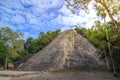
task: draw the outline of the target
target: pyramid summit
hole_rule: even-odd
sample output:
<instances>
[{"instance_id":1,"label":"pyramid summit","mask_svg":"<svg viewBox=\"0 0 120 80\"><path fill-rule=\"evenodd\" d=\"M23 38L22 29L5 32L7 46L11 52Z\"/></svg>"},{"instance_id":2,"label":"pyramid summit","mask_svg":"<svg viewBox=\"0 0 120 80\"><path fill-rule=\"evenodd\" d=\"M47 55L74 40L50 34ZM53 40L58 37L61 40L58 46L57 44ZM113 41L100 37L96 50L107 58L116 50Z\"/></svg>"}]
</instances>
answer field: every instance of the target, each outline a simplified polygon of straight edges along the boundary
<instances>
[{"instance_id":1,"label":"pyramid summit","mask_svg":"<svg viewBox=\"0 0 120 80\"><path fill-rule=\"evenodd\" d=\"M95 47L85 38L83 37L79 34L73 30L68 30L66 31L65 31L61 33L59 33L59 35L47 46L37 53L36 53L29 58L18 66L16 70L34 71L47 70L54 70L70 68L81 68L79 69L88 68L96 68L98 66L99 62L99 57L96 52L97 51Z\"/></svg>"}]
</instances>

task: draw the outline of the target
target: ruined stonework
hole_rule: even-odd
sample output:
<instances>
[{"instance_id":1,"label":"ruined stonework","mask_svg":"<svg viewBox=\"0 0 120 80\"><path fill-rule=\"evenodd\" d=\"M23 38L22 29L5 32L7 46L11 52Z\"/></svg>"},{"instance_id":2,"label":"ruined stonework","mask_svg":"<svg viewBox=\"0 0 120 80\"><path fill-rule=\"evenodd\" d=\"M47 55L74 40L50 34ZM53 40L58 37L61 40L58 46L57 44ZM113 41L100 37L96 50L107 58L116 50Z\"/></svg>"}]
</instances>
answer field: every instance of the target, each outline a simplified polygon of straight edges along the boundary
<instances>
[{"instance_id":1,"label":"ruined stonework","mask_svg":"<svg viewBox=\"0 0 120 80\"><path fill-rule=\"evenodd\" d=\"M27 59L28 60L20 64L17 68L17 70L26 70L31 71L36 70L34 71L43 70L54 70L58 69L73 68L82 68L80 69L86 68L84 69L89 68L96 68L99 63L99 57L96 52L96 48L90 43L89 42L88 40L84 38L76 32L73 30L69 30L65 31L59 34L48 46L44 48L40 51L39 52L34 54L31 58Z\"/></svg>"}]
</instances>

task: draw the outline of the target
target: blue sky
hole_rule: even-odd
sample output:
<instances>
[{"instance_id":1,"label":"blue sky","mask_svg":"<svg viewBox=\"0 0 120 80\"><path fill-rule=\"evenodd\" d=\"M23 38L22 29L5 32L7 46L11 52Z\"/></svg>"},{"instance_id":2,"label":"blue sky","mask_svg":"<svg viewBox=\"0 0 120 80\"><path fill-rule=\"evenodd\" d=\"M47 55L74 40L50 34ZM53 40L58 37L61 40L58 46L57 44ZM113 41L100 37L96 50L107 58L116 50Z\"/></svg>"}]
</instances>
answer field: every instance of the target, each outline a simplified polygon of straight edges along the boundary
<instances>
[{"instance_id":1,"label":"blue sky","mask_svg":"<svg viewBox=\"0 0 120 80\"><path fill-rule=\"evenodd\" d=\"M75 28L74 27L74 25L77 25L82 26L88 28L93 24L95 20L97 20L94 10L93 11L91 4L89 7L91 10L89 14L88 14L83 11L81 11L77 14L72 14L71 11L68 10L65 5L66 5L65 1L63 0L0 0L0 27L4 27L7 26L14 30L17 30L23 33L24 33L24 35L25 39L29 37L37 38L38 34L41 32L53 31L57 29L61 29L62 31Z\"/></svg>"}]
</instances>

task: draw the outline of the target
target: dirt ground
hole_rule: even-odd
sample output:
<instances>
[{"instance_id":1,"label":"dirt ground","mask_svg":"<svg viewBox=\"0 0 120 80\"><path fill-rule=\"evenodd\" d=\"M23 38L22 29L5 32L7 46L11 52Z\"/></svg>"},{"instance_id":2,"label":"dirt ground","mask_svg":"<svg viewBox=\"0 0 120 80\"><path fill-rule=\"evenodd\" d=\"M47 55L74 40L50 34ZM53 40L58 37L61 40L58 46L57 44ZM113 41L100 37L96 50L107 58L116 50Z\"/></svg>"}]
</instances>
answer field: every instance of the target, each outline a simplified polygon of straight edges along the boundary
<instances>
[{"instance_id":1,"label":"dirt ground","mask_svg":"<svg viewBox=\"0 0 120 80\"><path fill-rule=\"evenodd\" d=\"M38 72L31 72L15 71L0 71L0 80L120 80L120 75L119 73L118 77L113 77L113 74L109 72L103 71L90 71L86 72L88 71L76 72L46 72L48 71L44 72L46 71Z\"/></svg>"},{"instance_id":2,"label":"dirt ground","mask_svg":"<svg viewBox=\"0 0 120 80\"><path fill-rule=\"evenodd\" d=\"M114 77L113 77L112 73L106 72L40 72L40 73L32 75L28 75L19 77L15 77L10 80L120 80L120 76L116 77L118 78Z\"/></svg>"},{"instance_id":3,"label":"dirt ground","mask_svg":"<svg viewBox=\"0 0 120 80\"><path fill-rule=\"evenodd\" d=\"M0 80L12 80L12 78L16 78L25 76L29 75L33 75L37 74L37 72L29 71L25 72L27 71L16 71L6 70L2 70L4 71L0 71Z\"/></svg>"}]
</instances>

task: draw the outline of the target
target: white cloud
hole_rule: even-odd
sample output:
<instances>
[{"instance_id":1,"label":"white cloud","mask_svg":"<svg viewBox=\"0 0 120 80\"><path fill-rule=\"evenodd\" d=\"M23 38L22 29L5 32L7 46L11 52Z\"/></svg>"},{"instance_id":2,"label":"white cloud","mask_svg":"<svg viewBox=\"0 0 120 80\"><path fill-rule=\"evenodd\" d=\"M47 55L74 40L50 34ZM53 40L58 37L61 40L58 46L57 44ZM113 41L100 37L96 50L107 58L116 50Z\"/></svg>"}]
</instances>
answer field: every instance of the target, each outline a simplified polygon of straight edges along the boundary
<instances>
[{"instance_id":1,"label":"white cloud","mask_svg":"<svg viewBox=\"0 0 120 80\"><path fill-rule=\"evenodd\" d=\"M1 4L8 8L17 9L23 9L23 7L20 3L20 0L15 0L17 1L13 0L8 0L10 1L6 0L2 0L0 1L4 3Z\"/></svg>"},{"instance_id":2,"label":"white cloud","mask_svg":"<svg viewBox=\"0 0 120 80\"><path fill-rule=\"evenodd\" d=\"M55 20L59 22L58 23L62 24L67 26L80 24L80 16L72 15L67 16L63 16L59 15L57 19Z\"/></svg>"},{"instance_id":3,"label":"white cloud","mask_svg":"<svg viewBox=\"0 0 120 80\"><path fill-rule=\"evenodd\" d=\"M32 14L28 14L26 15L27 21L29 24L38 24L39 22L39 21L36 16L35 16Z\"/></svg>"},{"instance_id":4,"label":"white cloud","mask_svg":"<svg viewBox=\"0 0 120 80\"><path fill-rule=\"evenodd\" d=\"M35 18L31 19L30 19L29 23L32 24L38 24L38 20Z\"/></svg>"},{"instance_id":5,"label":"white cloud","mask_svg":"<svg viewBox=\"0 0 120 80\"><path fill-rule=\"evenodd\" d=\"M76 14L72 14L72 12L68 9L66 7L64 0L9 0L4 0L5 2L0 3L5 5L3 6L0 5L0 7L2 15L2 19L0 21L3 24L0 24L1 25L9 24L11 26L9 27L14 26L17 30L21 30L25 35L25 37L33 36L37 35L32 32L38 33L44 31L51 31L60 28L63 30L71 29L72 27L70 26L78 25L87 27L87 28L92 26L94 22L97 18L96 17L95 11L92 8L92 6L89 6L89 7L91 10L89 14L85 13L84 11L80 11L80 12ZM87 24L82 24L85 23ZM27 31L29 32L26 32Z\"/></svg>"},{"instance_id":6,"label":"white cloud","mask_svg":"<svg viewBox=\"0 0 120 80\"><path fill-rule=\"evenodd\" d=\"M53 19L56 15L55 13L51 12L50 13L46 13L42 14L42 17L49 19Z\"/></svg>"},{"instance_id":7,"label":"white cloud","mask_svg":"<svg viewBox=\"0 0 120 80\"><path fill-rule=\"evenodd\" d=\"M62 8L58 11L62 13L63 13L64 16L70 16L68 15L73 13L68 9L67 10L65 2L62 6Z\"/></svg>"},{"instance_id":8,"label":"white cloud","mask_svg":"<svg viewBox=\"0 0 120 80\"><path fill-rule=\"evenodd\" d=\"M61 24L68 26L75 25L81 25L84 27L88 28L92 26L95 20L97 20L96 12L95 11L92 7L92 3L88 6L89 10L89 14L82 10L78 13L76 14L72 14L70 10L67 9L65 5L63 5L63 7L58 11L62 13L62 15L60 15L54 20ZM83 25L83 23L87 23L85 24Z\"/></svg>"},{"instance_id":9,"label":"white cloud","mask_svg":"<svg viewBox=\"0 0 120 80\"><path fill-rule=\"evenodd\" d=\"M14 16L11 20L12 20L12 22L19 24L21 24L25 22L25 21L24 17L20 15L18 15Z\"/></svg>"},{"instance_id":10,"label":"white cloud","mask_svg":"<svg viewBox=\"0 0 120 80\"><path fill-rule=\"evenodd\" d=\"M45 13L47 9L48 10L50 8L55 8L56 6L56 8L61 6L64 0L23 0L21 1L25 7L25 4L27 6L32 5L32 7L31 8L34 13L39 13L37 14L41 13Z\"/></svg>"},{"instance_id":11,"label":"white cloud","mask_svg":"<svg viewBox=\"0 0 120 80\"><path fill-rule=\"evenodd\" d=\"M75 27L71 28L70 26L63 26L61 29L61 31L64 31L69 29L73 29Z\"/></svg>"}]
</instances>

